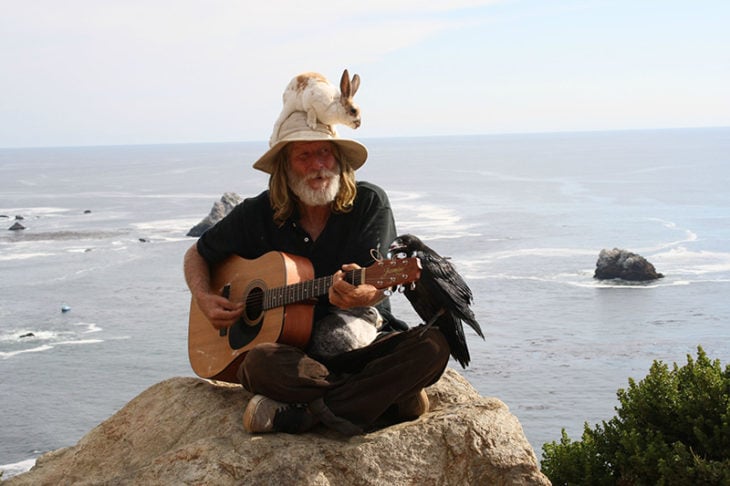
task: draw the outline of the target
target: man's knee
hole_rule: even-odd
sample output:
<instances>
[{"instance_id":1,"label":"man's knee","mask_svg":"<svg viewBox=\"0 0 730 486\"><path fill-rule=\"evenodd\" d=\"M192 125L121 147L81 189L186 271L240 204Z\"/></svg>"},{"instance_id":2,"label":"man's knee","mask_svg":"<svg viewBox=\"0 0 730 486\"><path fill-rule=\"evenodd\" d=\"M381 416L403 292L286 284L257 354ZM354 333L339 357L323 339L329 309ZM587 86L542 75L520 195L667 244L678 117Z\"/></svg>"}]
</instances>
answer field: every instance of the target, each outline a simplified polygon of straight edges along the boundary
<instances>
[{"instance_id":1,"label":"man's knee","mask_svg":"<svg viewBox=\"0 0 730 486\"><path fill-rule=\"evenodd\" d=\"M272 356L276 353L278 346L276 343L261 343L249 350L243 360L243 365L253 367L265 365L268 362L270 362Z\"/></svg>"},{"instance_id":2,"label":"man's knee","mask_svg":"<svg viewBox=\"0 0 730 486\"><path fill-rule=\"evenodd\" d=\"M248 351L241 362L237 371L237 379L245 388L251 391L252 385L249 377L256 374L255 370L260 369L271 363L271 357L276 351L277 343L263 343L254 347Z\"/></svg>"},{"instance_id":3,"label":"man's knee","mask_svg":"<svg viewBox=\"0 0 730 486\"><path fill-rule=\"evenodd\" d=\"M423 341L423 345L427 348L427 352L433 356L434 362L441 362L445 368L450 356L450 347L443 333L437 328L429 328L424 333L422 337Z\"/></svg>"}]
</instances>

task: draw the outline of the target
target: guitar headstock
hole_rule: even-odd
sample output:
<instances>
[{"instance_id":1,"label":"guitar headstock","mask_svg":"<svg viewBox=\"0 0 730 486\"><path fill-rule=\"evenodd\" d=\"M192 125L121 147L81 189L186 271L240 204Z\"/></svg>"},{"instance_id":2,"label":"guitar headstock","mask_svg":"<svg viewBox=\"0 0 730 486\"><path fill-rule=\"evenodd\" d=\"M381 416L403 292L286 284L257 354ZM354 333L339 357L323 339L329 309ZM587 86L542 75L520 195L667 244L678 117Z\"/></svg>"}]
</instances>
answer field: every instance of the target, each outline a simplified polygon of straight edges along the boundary
<instances>
[{"instance_id":1,"label":"guitar headstock","mask_svg":"<svg viewBox=\"0 0 730 486\"><path fill-rule=\"evenodd\" d=\"M419 259L414 256L409 258L401 258L382 260L377 261L372 265L364 269L365 277L364 282L372 285L379 289L391 288L402 284L415 282L420 278L421 270L421 264Z\"/></svg>"}]
</instances>

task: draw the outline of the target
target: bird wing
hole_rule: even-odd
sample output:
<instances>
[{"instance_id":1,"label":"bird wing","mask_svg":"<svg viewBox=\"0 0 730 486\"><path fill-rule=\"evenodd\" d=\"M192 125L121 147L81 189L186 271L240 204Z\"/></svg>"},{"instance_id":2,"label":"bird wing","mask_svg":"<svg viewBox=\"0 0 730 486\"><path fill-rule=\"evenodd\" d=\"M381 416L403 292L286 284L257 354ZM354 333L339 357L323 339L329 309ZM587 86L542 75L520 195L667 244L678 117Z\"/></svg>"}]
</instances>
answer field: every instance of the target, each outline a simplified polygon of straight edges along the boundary
<instances>
[{"instance_id":1,"label":"bird wing","mask_svg":"<svg viewBox=\"0 0 730 486\"><path fill-rule=\"evenodd\" d=\"M415 287L406 289L405 295L418 315L427 323L436 316L433 325L437 326L444 335L450 347L451 354L465 369L470 361L470 356L463 328L462 321L466 321L483 338L482 332L469 306L472 299L471 291L448 260L426 252L419 252L417 256L421 259L422 269L421 276Z\"/></svg>"},{"instance_id":2,"label":"bird wing","mask_svg":"<svg viewBox=\"0 0 730 486\"><path fill-rule=\"evenodd\" d=\"M455 317L467 323L480 337L484 338L483 332L470 306L473 301L472 291L448 259L429 253L424 253L420 256L425 273L429 275L424 279L423 274L421 278L423 285L428 287L428 293L438 302L437 307L446 307Z\"/></svg>"}]
</instances>

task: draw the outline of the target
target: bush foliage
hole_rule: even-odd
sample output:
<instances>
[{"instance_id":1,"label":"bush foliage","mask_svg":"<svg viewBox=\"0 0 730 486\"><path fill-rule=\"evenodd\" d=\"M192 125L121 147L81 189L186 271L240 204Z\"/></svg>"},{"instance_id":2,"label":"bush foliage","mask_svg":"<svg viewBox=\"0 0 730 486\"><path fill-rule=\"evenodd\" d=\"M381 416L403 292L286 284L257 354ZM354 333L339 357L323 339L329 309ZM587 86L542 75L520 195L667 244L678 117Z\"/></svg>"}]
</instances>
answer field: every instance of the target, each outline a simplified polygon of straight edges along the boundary
<instances>
[{"instance_id":1,"label":"bush foliage","mask_svg":"<svg viewBox=\"0 0 730 486\"><path fill-rule=\"evenodd\" d=\"M679 368L675 362L671 369L660 361L654 361L647 376L639 384L629 377L629 389L619 389L617 394L620 405L616 407L617 416L591 429L585 423L581 441L572 441L563 428L560 443L552 442L543 445L542 472L556 485L674 485L697 484L711 485L730 484L730 365L723 370L719 360L709 360L702 347L698 347L697 360L687 354L687 364Z\"/></svg>"}]
</instances>

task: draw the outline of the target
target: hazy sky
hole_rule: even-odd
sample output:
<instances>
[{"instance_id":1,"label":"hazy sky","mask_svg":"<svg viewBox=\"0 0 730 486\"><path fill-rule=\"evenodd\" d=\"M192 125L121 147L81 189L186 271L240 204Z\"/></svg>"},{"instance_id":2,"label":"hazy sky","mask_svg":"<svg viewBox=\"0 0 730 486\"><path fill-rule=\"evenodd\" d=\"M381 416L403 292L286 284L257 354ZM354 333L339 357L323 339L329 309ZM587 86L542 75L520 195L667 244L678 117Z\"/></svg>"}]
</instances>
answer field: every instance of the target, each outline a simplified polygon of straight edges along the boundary
<instances>
[{"instance_id":1,"label":"hazy sky","mask_svg":"<svg viewBox=\"0 0 730 486\"><path fill-rule=\"evenodd\" d=\"M356 99L363 109L363 125L355 132L342 127L342 135L363 137L711 126L730 126L730 2L726 0L353 0L228 0L0 0L0 147L266 140L280 110L282 90L293 76L302 71L319 71L336 83L344 67L363 78Z\"/></svg>"}]
</instances>

